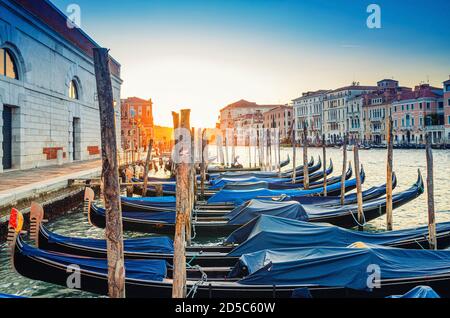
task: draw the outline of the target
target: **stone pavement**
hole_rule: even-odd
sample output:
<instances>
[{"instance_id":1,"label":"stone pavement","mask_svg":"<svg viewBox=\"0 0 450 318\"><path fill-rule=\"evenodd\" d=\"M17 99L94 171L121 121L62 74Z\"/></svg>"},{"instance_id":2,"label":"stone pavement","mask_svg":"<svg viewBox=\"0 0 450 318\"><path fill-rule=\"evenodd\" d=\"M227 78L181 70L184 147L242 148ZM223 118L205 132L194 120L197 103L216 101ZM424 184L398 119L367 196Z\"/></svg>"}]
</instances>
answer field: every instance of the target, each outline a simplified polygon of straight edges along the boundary
<instances>
[{"instance_id":1,"label":"stone pavement","mask_svg":"<svg viewBox=\"0 0 450 318\"><path fill-rule=\"evenodd\" d=\"M68 179L85 178L95 178L100 176L101 170L101 160L88 161L65 164L60 166L54 166L44 167L27 170L22 170L0 173L0 208L13 204L18 201L24 199L37 196L46 193L63 189L68 186Z\"/></svg>"}]
</instances>

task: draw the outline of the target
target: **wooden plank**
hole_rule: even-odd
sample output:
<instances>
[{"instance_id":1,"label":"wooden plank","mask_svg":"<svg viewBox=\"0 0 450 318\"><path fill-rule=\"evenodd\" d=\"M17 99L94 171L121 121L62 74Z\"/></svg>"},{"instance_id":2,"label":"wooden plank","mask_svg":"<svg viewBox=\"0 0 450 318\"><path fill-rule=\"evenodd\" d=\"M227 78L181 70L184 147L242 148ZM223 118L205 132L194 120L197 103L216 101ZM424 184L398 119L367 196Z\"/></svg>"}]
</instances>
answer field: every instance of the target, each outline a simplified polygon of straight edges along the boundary
<instances>
[{"instance_id":1,"label":"wooden plank","mask_svg":"<svg viewBox=\"0 0 450 318\"><path fill-rule=\"evenodd\" d=\"M109 65L109 54L107 49L103 48L94 48L93 50L100 118L102 149L102 178L104 182L105 213L106 215L106 230L105 234L107 243L108 277L108 295L112 298L125 298L125 276L123 242L123 231L119 182L119 177L117 157L117 144L115 127L113 101L113 95Z\"/></svg>"}]
</instances>

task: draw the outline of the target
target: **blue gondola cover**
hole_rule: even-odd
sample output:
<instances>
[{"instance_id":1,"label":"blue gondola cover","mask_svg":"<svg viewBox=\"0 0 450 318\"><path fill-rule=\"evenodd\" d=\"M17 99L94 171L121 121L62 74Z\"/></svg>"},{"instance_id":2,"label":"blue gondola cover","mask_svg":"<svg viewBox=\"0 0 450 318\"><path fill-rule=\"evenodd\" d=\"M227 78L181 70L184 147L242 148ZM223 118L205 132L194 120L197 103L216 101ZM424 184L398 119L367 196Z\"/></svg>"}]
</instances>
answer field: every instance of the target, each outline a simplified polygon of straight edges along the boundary
<instances>
[{"instance_id":1,"label":"blue gondola cover","mask_svg":"<svg viewBox=\"0 0 450 318\"><path fill-rule=\"evenodd\" d=\"M165 196L161 197L121 197L122 202L126 202L134 204L142 205L146 206L165 207L175 207L176 203L176 197L172 196Z\"/></svg>"},{"instance_id":2,"label":"blue gondola cover","mask_svg":"<svg viewBox=\"0 0 450 318\"><path fill-rule=\"evenodd\" d=\"M124 248L125 252L154 253L173 254L173 242L170 238L166 237L152 237L150 238L144 238L130 239L124 240ZM106 250L106 241L101 239L80 238L68 237L57 234L56 233L48 232L48 239L50 243L72 244L82 246Z\"/></svg>"},{"instance_id":3,"label":"blue gondola cover","mask_svg":"<svg viewBox=\"0 0 450 318\"><path fill-rule=\"evenodd\" d=\"M309 195L318 194L323 192L323 188L316 188L318 189L304 190L290 189L280 190L276 190L262 189L242 191L236 190L222 190L217 193L211 197L208 201L208 203L234 203L235 205L239 205L246 201L254 199L260 197L278 197L283 195L290 196L304 196ZM341 182L334 184L327 187L329 192L340 189L341 187ZM353 179L345 182L346 186L354 186L357 180Z\"/></svg>"},{"instance_id":4,"label":"blue gondola cover","mask_svg":"<svg viewBox=\"0 0 450 318\"><path fill-rule=\"evenodd\" d=\"M135 219L147 221L153 221L162 223L173 224L175 223L176 216L176 212L160 212L156 213L140 212L132 212L122 211L122 217L125 218ZM105 216L105 210L102 208L97 206L96 209L99 215Z\"/></svg>"},{"instance_id":5,"label":"blue gondola cover","mask_svg":"<svg viewBox=\"0 0 450 318\"><path fill-rule=\"evenodd\" d=\"M387 245L407 240L420 239L428 235L428 226L380 233L359 232L322 223L320 224L306 222L267 215L261 215L254 221L238 229L227 238L226 243L231 244L241 244L228 255L234 257L266 249L275 249L299 247L318 247L322 246L333 247L346 247L356 242L363 242L367 244L382 245ZM450 231L450 222L437 224L437 233Z\"/></svg>"},{"instance_id":6,"label":"blue gondola cover","mask_svg":"<svg viewBox=\"0 0 450 318\"><path fill-rule=\"evenodd\" d=\"M4 294L0 293L0 299L24 299L25 297L18 296L14 295Z\"/></svg>"},{"instance_id":7,"label":"blue gondola cover","mask_svg":"<svg viewBox=\"0 0 450 318\"><path fill-rule=\"evenodd\" d=\"M257 200L252 200L230 212L227 216L229 224L239 225L240 224L245 224L261 215L265 214L303 221L308 221L308 216L300 203L294 201L280 202Z\"/></svg>"},{"instance_id":8,"label":"blue gondola cover","mask_svg":"<svg viewBox=\"0 0 450 318\"><path fill-rule=\"evenodd\" d=\"M59 263L66 266L77 265L83 270L90 271L101 274L107 275L108 271L107 259L101 259L85 257L79 257L53 253L44 251L33 247L27 244L23 243L22 252L25 256L40 258ZM131 279L138 279L152 281L163 281L167 273L167 265L165 261L159 260L125 260L125 277Z\"/></svg>"},{"instance_id":9,"label":"blue gondola cover","mask_svg":"<svg viewBox=\"0 0 450 318\"><path fill-rule=\"evenodd\" d=\"M432 298L430 299L437 298L441 298L431 287L427 286L418 286L413 289L407 293L403 295L390 296L386 298L398 298L396 299L403 298Z\"/></svg>"},{"instance_id":10,"label":"blue gondola cover","mask_svg":"<svg viewBox=\"0 0 450 318\"><path fill-rule=\"evenodd\" d=\"M369 269L376 264L380 270L380 279L397 279L450 274L450 251L410 250L391 248L385 248L368 244L368 248L342 248L330 247L270 250L266 250L242 256L230 275L234 277L241 277L242 273L250 273L238 283L242 285L274 285L281 286L286 285L303 286L307 287L313 285L328 287L342 287L366 291L371 291L371 286L367 286L374 271Z\"/></svg>"}]
</instances>

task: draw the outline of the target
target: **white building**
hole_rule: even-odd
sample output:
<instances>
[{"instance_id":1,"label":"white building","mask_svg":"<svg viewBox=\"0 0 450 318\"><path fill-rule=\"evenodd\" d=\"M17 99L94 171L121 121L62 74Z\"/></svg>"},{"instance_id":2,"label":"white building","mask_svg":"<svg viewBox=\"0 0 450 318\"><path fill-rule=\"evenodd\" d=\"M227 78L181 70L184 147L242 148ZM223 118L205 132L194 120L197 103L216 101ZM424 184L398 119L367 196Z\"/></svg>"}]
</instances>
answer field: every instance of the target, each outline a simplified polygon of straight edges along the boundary
<instances>
[{"instance_id":1,"label":"white building","mask_svg":"<svg viewBox=\"0 0 450 318\"><path fill-rule=\"evenodd\" d=\"M358 96L377 90L377 86L361 86L354 84L352 85L334 90L327 93L324 99L324 119L323 128L328 142L335 143L341 141L343 138L344 134L350 132L351 122L348 120L350 111L354 121L356 117L355 111L361 111L360 107L356 108L356 104L352 103L353 109L349 107L349 101ZM357 116L360 118L361 114ZM356 101L354 102L360 104Z\"/></svg>"},{"instance_id":2,"label":"white building","mask_svg":"<svg viewBox=\"0 0 450 318\"><path fill-rule=\"evenodd\" d=\"M323 104L324 98L328 90L318 90L318 91L303 93L302 96L292 101L294 110L295 124L296 140L301 140L303 133L303 123L307 123L309 139L313 141L316 141L322 138L323 122Z\"/></svg>"},{"instance_id":3,"label":"white building","mask_svg":"<svg viewBox=\"0 0 450 318\"><path fill-rule=\"evenodd\" d=\"M101 144L98 106L92 49L98 45L80 29L68 27L66 16L48 1L42 0L27 1L23 0L0 0L0 70L0 172L9 169L23 169L56 164L58 152L63 154L63 162L71 162L77 160L85 160L99 157ZM116 113L117 140L120 141L120 92L122 82L120 78L120 65L112 59L110 64Z\"/></svg>"}]
</instances>

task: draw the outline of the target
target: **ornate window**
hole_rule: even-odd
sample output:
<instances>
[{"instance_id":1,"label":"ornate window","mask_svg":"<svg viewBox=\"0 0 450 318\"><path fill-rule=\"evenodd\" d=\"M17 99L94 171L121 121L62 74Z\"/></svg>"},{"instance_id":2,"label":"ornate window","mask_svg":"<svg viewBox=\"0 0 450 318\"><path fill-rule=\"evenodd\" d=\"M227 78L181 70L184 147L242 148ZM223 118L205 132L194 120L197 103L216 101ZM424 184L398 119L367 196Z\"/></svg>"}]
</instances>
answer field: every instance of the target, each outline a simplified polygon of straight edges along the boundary
<instances>
[{"instance_id":1,"label":"ornate window","mask_svg":"<svg viewBox=\"0 0 450 318\"><path fill-rule=\"evenodd\" d=\"M0 75L6 76L6 77L18 80L19 79L17 65L16 61L13 55L10 50L3 48L4 49L0 49Z\"/></svg>"},{"instance_id":2,"label":"ornate window","mask_svg":"<svg viewBox=\"0 0 450 318\"><path fill-rule=\"evenodd\" d=\"M73 79L69 84L69 98L71 99L78 100L79 98L79 96L77 84Z\"/></svg>"}]
</instances>

